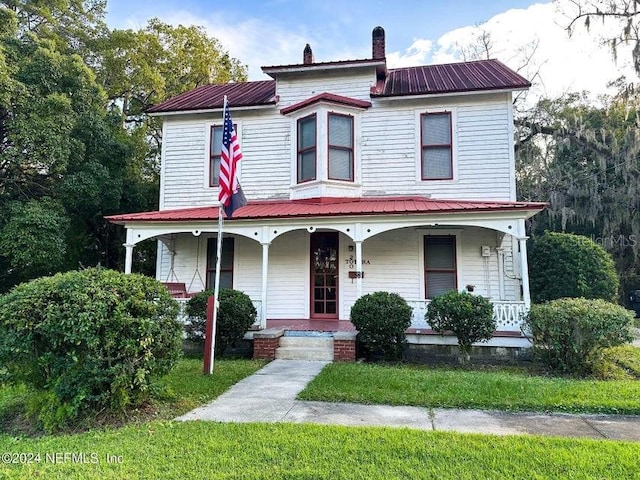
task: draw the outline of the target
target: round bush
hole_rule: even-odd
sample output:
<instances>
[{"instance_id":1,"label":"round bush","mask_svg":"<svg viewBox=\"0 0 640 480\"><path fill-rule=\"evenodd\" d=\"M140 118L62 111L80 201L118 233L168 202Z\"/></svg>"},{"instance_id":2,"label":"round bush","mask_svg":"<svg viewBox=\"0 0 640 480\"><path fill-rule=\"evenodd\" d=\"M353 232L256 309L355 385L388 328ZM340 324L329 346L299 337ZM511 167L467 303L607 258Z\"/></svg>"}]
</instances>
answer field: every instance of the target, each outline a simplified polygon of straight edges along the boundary
<instances>
[{"instance_id":1,"label":"round bush","mask_svg":"<svg viewBox=\"0 0 640 480\"><path fill-rule=\"evenodd\" d=\"M25 382L41 392L39 400L32 409L47 431L52 431L82 414L107 409L119 409L139 404L148 399L152 378L167 373L180 356L182 347L181 326L177 319L178 305L170 296L165 287L153 279L139 275L127 275L113 271L95 268L81 271L74 271L41 278L20 285L0 298L0 363L6 367L10 379Z\"/></svg>"},{"instance_id":2,"label":"round bush","mask_svg":"<svg viewBox=\"0 0 640 480\"><path fill-rule=\"evenodd\" d=\"M599 299L567 298L533 306L525 318L524 330L532 336L534 356L540 360L549 368L556 371L582 375L590 372L590 361L599 349L620 345L632 341L631 328L634 314L618 305Z\"/></svg>"},{"instance_id":3,"label":"round bush","mask_svg":"<svg viewBox=\"0 0 640 480\"><path fill-rule=\"evenodd\" d=\"M255 323L257 312L249 296L240 291L229 289L219 289L219 306L216 325L216 356L221 355L228 346L234 346L241 341L249 328ZM192 297L187 303L186 312L189 317L189 322L185 327L187 338L196 343L203 344L205 335L207 299L213 295L213 290L205 290Z\"/></svg>"},{"instance_id":4,"label":"round bush","mask_svg":"<svg viewBox=\"0 0 640 480\"><path fill-rule=\"evenodd\" d=\"M469 361L473 343L490 340L496 328L496 324L493 314L493 307L490 301L483 297L470 294L466 292L459 292L452 290L431 300L427 308L425 318L433 330L441 334L452 332L457 338L461 354L460 361Z\"/></svg>"},{"instance_id":5,"label":"round bush","mask_svg":"<svg viewBox=\"0 0 640 480\"><path fill-rule=\"evenodd\" d=\"M553 232L547 232L534 241L529 256L529 264L531 297L534 304L556 299L571 297L598 298L609 301L615 301L617 297L619 282L613 261L610 256L602 247L586 237L577 235Z\"/></svg>"},{"instance_id":6,"label":"round bush","mask_svg":"<svg viewBox=\"0 0 640 480\"><path fill-rule=\"evenodd\" d=\"M401 357L403 347L406 341L405 332L411 323L412 309L402 297L395 293L383 292L376 292L360 297L354 304L350 311L351 321L358 331L358 339L370 353L378 352L388 359L397 359Z\"/></svg>"}]
</instances>

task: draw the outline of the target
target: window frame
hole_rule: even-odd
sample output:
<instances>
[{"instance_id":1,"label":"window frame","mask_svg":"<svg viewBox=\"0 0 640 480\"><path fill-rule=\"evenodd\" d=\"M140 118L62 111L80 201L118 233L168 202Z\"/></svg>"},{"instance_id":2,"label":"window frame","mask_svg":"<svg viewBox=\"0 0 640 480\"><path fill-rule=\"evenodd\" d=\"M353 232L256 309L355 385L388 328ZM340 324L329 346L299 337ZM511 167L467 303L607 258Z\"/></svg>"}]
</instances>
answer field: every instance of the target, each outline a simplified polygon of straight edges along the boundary
<instances>
[{"instance_id":1,"label":"window frame","mask_svg":"<svg viewBox=\"0 0 640 480\"><path fill-rule=\"evenodd\" d=\"M328 111L326 125L327 139L326 162L327 179L329 180L345 182L355 182L355 118L353 115L341 113L333 111ZM330 120L332 116L349 118L351 123L351 148L330 144ZM332 149L350 152L350 178L348 179L331 177L330 172L330 153Z\"/></svg>"},{"instance_id":2,"label":"window frame","mask_svg":"<svg viewBox=\"0 0 640 480\"><path fill-rule=\"evenodd\" d=\"M458 266L459 249L459 240L458 235L454 234L439 233L437 234L427 234L423 235L422 247L423 263L423 276L424 287L423 292L426 300L430 300L434 297L429 297L429 289L427 277L428 272L453 273L454 279L454 288L457 292L459 284L459 276L460 274ZM453 254L454 256L453 269L431 268L427 268L427 240L436 238L441 239L445 238L452 240Z\"/></svg>"},{"instance_id":3,"label":"window frame","mask_svg":"<svg viewBox=\"0 0 640 480\"><path fill-rule=\"evenodd\" d=\"M318 176L318 122L317 115L315 112L300 118L296 120L296 178L296 184L303 184L317 180ZM300 150L301 132L301 123L312 118L314 119L314 136L315 142L313 147L308 147L304 149ZM302 180L300 179L301 175L301 155L311 152L312 150L314 154L314 173L313 178Z\"/></svg>"},{"instance_id":4,"label":"window frame","mask_svg":"<svg viewBox=\"0 0 640 480\"><path fill-rule=\"evenodd\" d=\"M206 141L205 162L205 174L204 183L207 188L219 188L219 168L218 171L218 177L214 183L212 173L212 162L216 156L219 160L222 155L212 155L212 143L214 139L214 135L213 132L215 128L223 129L223 122L213 122L207 124ZM242 124L234 119L234 129L240 143L242 143L240 132L239 134ZM239 166L241 170L242 161L240 162Z\"/></svg>"},{"instance_id":5,"label":"window frame","mask_svg":"<svg viewBox=\"0 0 640 480\"><path fill-rule=\"evenodd\" d=\"M217 250L217 237L209 237L207 240L205 282L205 289L213 289L215 285L210 285L210 275L212 272L215 276L216 260L214 256L212 265L210 261L211 259L209 254L210 250L210 245L214 244ZM230 263L231 267L229 268L223 268L221 260L221 266L220 273L225 272L231 272L231 289L235 284L235 277L234 272L236 254L236 243L234 237L224 236L223 239L223 243L222 254L229 251L228 244L225 250L225 243L230 242L233 246L232 255Z\"/></svg>"},{"instance_id":6,"label":"window frame","mask_svg":"<svg viewBox=\"0 0 640 480\"><path fill-rule=\"evenodd\" d=\"M419 146L420 178L423 181L439 181L454 180L454 140L453 117L453 112L450 110L441 110L443 111L422 112L419 117L420 139ZM425 150L438 148L449 148L449 154L450 176L446 177L425 177L424 158ZM423 119L428 116L444 116L445 114L449 120L449 132L450 138L448 144L425 144L424 141L425 134L423 126Z\"/></svg>"}]
</instances>

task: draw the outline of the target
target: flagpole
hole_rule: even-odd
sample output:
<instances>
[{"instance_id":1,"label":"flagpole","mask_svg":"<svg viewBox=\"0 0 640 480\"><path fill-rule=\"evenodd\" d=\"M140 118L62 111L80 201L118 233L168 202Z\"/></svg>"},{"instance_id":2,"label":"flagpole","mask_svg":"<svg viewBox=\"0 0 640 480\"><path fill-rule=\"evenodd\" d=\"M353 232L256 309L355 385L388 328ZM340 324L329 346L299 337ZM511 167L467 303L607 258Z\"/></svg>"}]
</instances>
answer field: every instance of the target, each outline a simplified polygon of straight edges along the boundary
<instances>
[{"instance_id":1,"label":"flagpole","mask_svg":"<svg viewBox=\"0 0 640 480\"><path fill-rule=\"evenodd\" d=\"M223 237L223 205L219 204L218 220L217 243L215 279L214 286L214 301L212 325L210 356L208 370L207 374L212 374L214 369L214 364L215 342L216 336L217 318L219 303L219 293L220 273L222 249ZM223 105L223 122L224 124L225 114L227 107L227 97L225 94Z\"/></svg>"}]
</instances>

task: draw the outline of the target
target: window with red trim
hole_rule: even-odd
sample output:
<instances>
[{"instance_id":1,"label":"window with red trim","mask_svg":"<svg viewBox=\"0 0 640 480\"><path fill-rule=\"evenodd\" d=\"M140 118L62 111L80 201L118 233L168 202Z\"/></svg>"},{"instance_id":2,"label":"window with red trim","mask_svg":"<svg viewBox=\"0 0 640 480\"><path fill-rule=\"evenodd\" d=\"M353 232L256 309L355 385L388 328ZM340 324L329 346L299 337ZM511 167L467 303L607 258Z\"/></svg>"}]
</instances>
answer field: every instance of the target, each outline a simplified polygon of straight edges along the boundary
<instances>
[{"instance_id":1,"label":"window with red trim","mask_svg":"<svg viewBox=\"0 0 640 480\"><path fill-rule=\"evenodd\" d=\"M234 238L230 237L223 238L221 262L220 275L220 288L233 288L233 270L234 248ZM217 238L209 238L207 245L207 258L206 289L213 289L215 285L215 276L217 249Z\"/></svg>"},{"instance_id":2,"label":"window with red trim","mask_svg":"<svg viewBox=\"0 0 640 480\"><path fill-rule=\"evenodd\" d=\"M421 177L424 180L440 180L453 178L452 153L452 125L451 112L440 112L436 113L426 113L421 115L421 168L422 172Z\"/></svg>"},{"instance_id":3,"label":"window with red trim","mask_svg":"<svg viewBox=\"0 0 640 480\"><path fill-rule=\"evenodd\" d=\"M456 241L454 236L425 236L424 241L425 299L431 299L448 291L457 289Z\"/></svg>"},{"instance_id":4,"label":"window with red trim","mask_svg":"<svg viewBox=\"0 0 640 480\"><path fill-rule=\"evenodd\" d=\"M335 180L354 181L354 144L353 117L349 115L330 113L328 115L328 178Z\"/></svg>"},{"instance_id":5,"label":"window with red trim","mask_svg":"<svg viewBox=\"0 0 640 480\"><path fill-rule=\"evenodd\" d=\"M297 182L301 183L314 180L316 179L316 153L317 149L316 134L316 115L314 114L309 116L302 118L297 121Z\"/></svg>"}]
</instances>

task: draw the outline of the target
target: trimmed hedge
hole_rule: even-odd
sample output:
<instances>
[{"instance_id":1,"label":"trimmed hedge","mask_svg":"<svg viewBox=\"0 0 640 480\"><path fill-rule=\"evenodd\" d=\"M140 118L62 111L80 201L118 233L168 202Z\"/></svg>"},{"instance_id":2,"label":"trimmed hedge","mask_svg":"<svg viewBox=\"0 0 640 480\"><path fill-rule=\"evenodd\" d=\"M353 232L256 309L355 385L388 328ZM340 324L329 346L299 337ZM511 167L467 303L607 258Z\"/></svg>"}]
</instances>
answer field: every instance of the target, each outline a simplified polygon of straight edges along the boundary
<instances>
[{"instance_id":1,"label":"trimmed hedge","mask_svg":"<svg viewBox=\"0 0 640 480\"><path fill-rule=\"evenodd\" d=\"M219 306L216 325L216 356L221 355L228 346L234 346L242 340L246 332L256 321L257 312L249 296L239 290L225 289L219 289ZM206 321L206 313L207 299L214 294L213 290L205 290L192 297L187 303L186 312L189 317L189 322L185 327L187 338L197 344L204 344Z\"/></svg>"},{"instance_id":2,"label":"trimmed hedge","mask_svg":"<svg viewBox=\"0 0 640 480\"><path fill-rule=\"evenodd\" d=\"M603 380L640 380L640 348L632 345L621 345L617 346L598 350L589 360L592 374L597 378Z\"/></svg>"},{"instance_id":3,"label":"trimmed hedge","mask_svg":"<svg viewBox=\"0 0 640 480\"><path fill-rule=\"evenodd\" d=\"M616 272L614 263L609 254L600 246L587 237L571 234L552 232L547 232L534 240L529 256L529 263L531 298L534 303L540 303L561 298L598 298L608 301L617 301L619 282Z\"/></svg>"},{"instance_id":4,"label":"trimmed hedge","mask_svg":"<svg viewBox=\"0 0 640 480\"><path fill-rule=\"evenodd\" d=\"M631 329L633 318L633 313L618 305L600 299L564 298L533 306L525 318L524 331L532 335L534 356L551 369L560 372L585 375L591 372L590 361L599 349L620 345L632 341Z\"/></svg>"},{"instance_id":5,"label":"trimmed hedge","mask_svg":"<svg viewBox=\"0 0 640 480\"><path fill-rule=\"evenodd\" d=\"M368 352L369 356L379 354L388 359L401 359L403 348L406 342L405 332L411 323L412 309L400 295L387 292L377 292L365 295L356 300L350 311L351 321L358 331L358 339Z\"/></svg>"},{"instance_id":6,"label":"trimmed hedge","mask_svg":"<svg viewBox=\"0 0 640 480\"><path fill-rule=\"evenodd\" d=\"M496 322L493 316L493 307L490 301L483 297L470 294L466 292L458 292L453 290L432 299L428 305L425 318L433 330L441 334L452 332L457 338L461 355L460 360L464 362L469 361L473 343L490 340L496 328Z\"/></svg>"},{"instance_id":7,"label":"trimmed hedge","mask_svg":"<svg viewBox=\"0 0 640 480\"><path fill-rule=\"evenodd\" d=\"M168 372L181 355L183 329L177 320L178 306L161 283L141 275L127 275L109 270L94 268L41 278L20 285L0 298L0 364L4 365L12 382L26 382L40 392L30 409L47 431L56 430L69 421L88 413L139 405L149 398L152 379Z\"/></svg>"}]
</instances>

